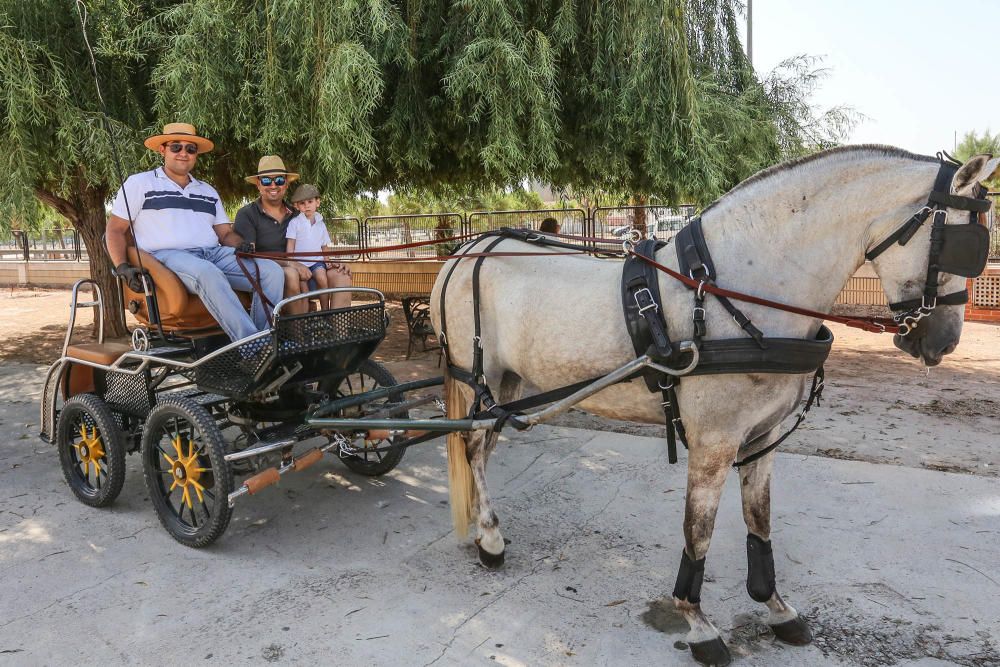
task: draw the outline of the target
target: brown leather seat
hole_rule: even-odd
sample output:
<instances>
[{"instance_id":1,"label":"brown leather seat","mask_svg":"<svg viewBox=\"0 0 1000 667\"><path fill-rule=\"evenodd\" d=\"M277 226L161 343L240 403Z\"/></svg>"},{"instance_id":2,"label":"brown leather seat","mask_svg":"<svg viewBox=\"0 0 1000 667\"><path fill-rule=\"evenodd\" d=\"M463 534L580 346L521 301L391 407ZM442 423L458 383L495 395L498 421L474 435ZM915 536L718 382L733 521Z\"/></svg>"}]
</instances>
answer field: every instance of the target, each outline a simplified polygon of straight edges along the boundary
<instances>
[{"instance_id":1,"label":"brown leather seat","mask_svg":"<svg viewBox=\"0 0 1000 667\"><path fill-rule=\"evenodd\" d=\"M107 365L111 364L124 354L132 349L130 345L119 343L107 342L102 344L94 343L86 343L70 345L67 349L66 356L74 359Z\"/></svg>"},{"instance_id":2,"label":"brown leather seat","mask_svg":"<svg viewBox=\"0 0 1000 667\"><path fill-rule=\"evenodd\" d=\"M190 293L178 277L149 253L139 250L131 245L127 249L129 265L140 266L136 258L141 256L141 267L150 273L155 287L161 325L165 331L179 333L218 328L217 323L198 296ZM148 326L150 320L144 295L133 291L123 283L124 303L141 323ZM245 307L249 309L252 297L249 293L236 292Z\"/></svg>"}]
</instances>

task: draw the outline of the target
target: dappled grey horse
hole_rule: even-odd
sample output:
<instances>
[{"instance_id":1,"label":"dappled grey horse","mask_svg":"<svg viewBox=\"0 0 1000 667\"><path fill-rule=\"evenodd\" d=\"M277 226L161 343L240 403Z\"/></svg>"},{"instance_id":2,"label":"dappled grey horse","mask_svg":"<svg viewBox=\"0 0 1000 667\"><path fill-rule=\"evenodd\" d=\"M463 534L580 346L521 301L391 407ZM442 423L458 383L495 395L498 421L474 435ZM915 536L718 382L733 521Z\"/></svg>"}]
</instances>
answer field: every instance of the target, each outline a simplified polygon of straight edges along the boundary
<instances>
[{"instance_id":1,"label":"dappled grey horse","mask_svg":"<svg viewBox=\"0 0 1000 667\"><path fill-rule=\"evenodd\" d=\"M927 207L942 161L879 145L837 148L765 170L736 187L702 212L703 231L722 286L787 304L828 312L846 283L874 248L882 251L872 260L890 302L916 301L916 328L907 336L896 335L894 344L931 367L956 348L962 328L964 306L955 299L920 303L927 279L933 224L905 229L905 245L895 242L904 223ZM500 404L518 398L524 382L546 391L613 371L636 358L622 315L621 263L574 255L566 256L486 258L482 264L478 302L484 377ZM730 652L700 606L701 580L724 481L733 463L766 447L778 437L780 422L797 410L810 375L749 373L685 377L676 391L689 445L683 555L673 600L690 625L688 639L695 659L708 664L727 664ZM772 452L739 469L744 517L748 530L748 593L769 610L768 621L778 638L792 644L806 644L812 639L806 623L775 589L770 539L770 490L773 456ZM482 563L498 567L503 561L505 545L487 489L485 465L498 437L493 431L448 436L456 530L464 534L471 519L475 524ZM472 368L475 324L472 301L473 260L451 260L440 273L431 298L435 328L442 331L440 301L445 274L458 262L445 291L447 348L451 364L467 371ZM607 418L662 424L661 398L638 379L612 386L580 404L581 409ZM960 210L998 163L989 156L976 156L954 171L934 220L950 226L968 222L968 209ZM768 337L812 339L820 329L820 320L747 303L740 307ZM664 316L674 341L692 338L691 291L662 272L658 275ZM735 339L745 335L714 297L705 301L708 339ZM459 403L472 401L472 390L451 377L445 382L451 416L465 415ZM965 290L965 277L940 273L937 294L957 294ZM502 240L493 251L552 252L514 240ZM679 263L670 244L655 254L658 262L676 270ZM465 246L458 254L482 251L486 244L482 240Z\"/></svg>"}]
</instances>

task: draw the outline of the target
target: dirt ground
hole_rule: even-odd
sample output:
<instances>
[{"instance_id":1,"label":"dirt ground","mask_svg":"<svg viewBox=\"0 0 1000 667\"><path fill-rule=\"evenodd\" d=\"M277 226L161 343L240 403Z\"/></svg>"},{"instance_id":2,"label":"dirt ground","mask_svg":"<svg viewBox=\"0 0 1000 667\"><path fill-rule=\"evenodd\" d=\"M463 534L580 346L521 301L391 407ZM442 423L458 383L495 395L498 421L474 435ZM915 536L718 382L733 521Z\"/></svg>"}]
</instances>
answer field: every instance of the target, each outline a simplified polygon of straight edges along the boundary
<instances>
[{"instance_id":1,"label":"dirt ground","mask_svg":"<svg viewBox=\"0 0 1000 667\"><path fill-rule=\"evenodd\" d=\"M783 451L1000 477L1000 325L966 323L958 350L929 373L915 360L894 348L890 335L878 336L832 324L836 342L826 367L827 387L822 404L814 409L798 432L783 445ZM49 363L59 355L69 316L69 291L63 290L4 289L0 293L0 361ZM399 304L389 304L392 317L391 333L373 357L386 363L400 382L441 374L436 351L414 353L412 360L405 360L407 344L405 324ZM665 427L601 419L575 410L554 422L559 425L640 435L661 436ZM76 340L86 340L91 335L93 318L90 308L79 311Z\"/></svg>"}]
</instances>

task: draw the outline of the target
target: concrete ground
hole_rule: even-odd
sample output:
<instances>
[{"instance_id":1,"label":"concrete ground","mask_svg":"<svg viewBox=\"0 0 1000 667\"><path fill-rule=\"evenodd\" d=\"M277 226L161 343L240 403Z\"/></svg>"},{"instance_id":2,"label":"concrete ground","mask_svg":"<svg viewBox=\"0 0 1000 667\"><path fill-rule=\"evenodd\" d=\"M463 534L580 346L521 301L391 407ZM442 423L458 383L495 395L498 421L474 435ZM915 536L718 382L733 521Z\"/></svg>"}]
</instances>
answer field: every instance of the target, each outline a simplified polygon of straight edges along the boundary
<instances>
[{"instance_id":1,"label":"concrete ground","mask_svg":"<svg viewBox=\"0 0 1000 667\"><path fill-rule=\"evenodd\" d=\"M666 464L662 440L564 427L542 427L504 439L489 467L490 480L504 534L511 540L504 569L493 572L478 566L474 546L451 535L442 444L415 447L386 479L368 479L349 472L333 457L238 505L228 533L211 548L198 551L179 546L159 527L133 456L125 489L114 507L99 511L77 503L62 480L55 451L35 438L41 367L6 363L0 373L0 665L242 663L461 665L606 665L693 664L683 642L686 627L666 602L680 559L685 466ZM734 475L726 489L706 572L703 606L725 636L740 665L1000 665L1000 488L995 478L780 453L776 466L773 539L780 591L811 621L817 641L807 648L778 645L761 622L763 609L744 592L745 539Z\"/></svg>"}]
</instances>

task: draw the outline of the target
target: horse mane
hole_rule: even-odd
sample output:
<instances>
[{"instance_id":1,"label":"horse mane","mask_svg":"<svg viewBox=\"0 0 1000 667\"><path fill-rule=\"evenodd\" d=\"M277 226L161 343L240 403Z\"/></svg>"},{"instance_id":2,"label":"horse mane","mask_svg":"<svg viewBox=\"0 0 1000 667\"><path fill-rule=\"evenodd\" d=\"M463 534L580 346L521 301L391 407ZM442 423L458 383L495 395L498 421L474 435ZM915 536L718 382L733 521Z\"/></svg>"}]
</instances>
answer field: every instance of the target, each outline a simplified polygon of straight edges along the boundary
<instances>
[{"instance_id":1,"label":"horse mane","mask_svg":"<svg viewBox=\"0 0 1000 667\"><path fill-rule=\"evenodd\" d=\"M861 144L835 147L805 156L785 161L762 170L738 184L704 209L703 214L727 198L747 188L777 175L796 168L833 157L843 158L863 153L867 153L877 157L905 159L924 162L939 162L939 157L916 154L893 146L877 144Z\"/></svg>"}]
</instances>

